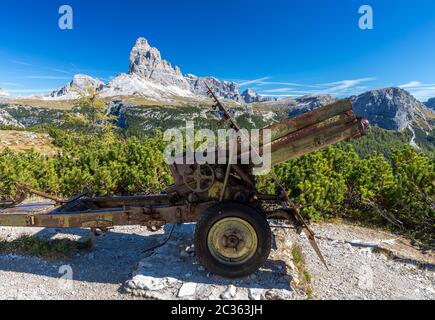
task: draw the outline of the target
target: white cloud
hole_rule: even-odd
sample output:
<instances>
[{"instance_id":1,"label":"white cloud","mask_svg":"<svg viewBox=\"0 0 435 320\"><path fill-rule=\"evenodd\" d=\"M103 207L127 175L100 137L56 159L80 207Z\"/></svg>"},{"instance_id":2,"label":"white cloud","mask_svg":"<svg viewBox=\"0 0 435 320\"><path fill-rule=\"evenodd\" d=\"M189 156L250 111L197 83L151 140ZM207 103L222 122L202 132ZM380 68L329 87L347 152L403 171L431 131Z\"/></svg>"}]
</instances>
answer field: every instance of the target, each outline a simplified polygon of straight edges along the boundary
<instances>
[{"instance_id":1,"label":"white cloud","mask_svg":"<svg viewBox=\"0 0 435 320\"><path fill-rule=\"evenodd\" d=\"M413 81L409 82L405 84L399 85L399 87L404 89L409 88L413 88L418 87L422 85L422 83L418 81Z\"/></svg>"},{"instance_id":2,"label":"white cloud","mask_svg":"<svg viewBox=\"0 0 435 320\"><path fill-rule=\"evenodd\" d=\"M292 91L295 89L291 88L285 87L287 88L279 88L264 90L261 92L270 93L282 93Z\"/></svg>"},{"instance_id":3,"label":"white cloud","mask_svg":"<svg viewBox=\"0 0 435 320\"><path fill-rule=\"evenodd\" d=\"M8 92L13 93L40 93L51 92L55 90L56 89L25 89L21 90L8 90Z\"/></svg>"},{"instance_id":4,"label":"white cloud","mask_svg":"<svg viewBox=\"0 0 435 320\"><path fill-rule=\"evenodd\" d=\"M238 79L236 80L234 79L233 81L237 82L239 86L244 87L244 86L253 85L259 86L274 85L289 86L310 87L317 87L317 86L301 84L299 83L290 82L274 81L267 81L272 78L270 77L265 77L261 78L252 80L242 80Z\"/></svg>"},{"instance_id":5,"label":"white cloud","mask_svg":"<svg viewBox=\"0 0 435 320\"><path fill-rule=\"evenodd\" d=\"M72 73L68 71L56 68L46 68L49 70L54 71L60 73L67 74L71 75Z\"/></svg>"},{"instance_id":6,"label":"white cloud","mask_svg":"<svg viewBox=\"0 0 435 320\"><path fill-rule=\"evenodd\" d=\"M22 61L14 60L10 61L15 64L17 64L27 66L32 66L32 64Z\"/></svg>"},{"instance_id":7,"label":"white cloud","mask_svg":"<svg viewBox=\"0 0 435 320\"><path fill-rule=\"evenodd\" d=\"M362 83L376 80L376 78L372 77L365 77L367 78L363 78L348 80L342 80L340 81L323 84L319 85L325 87L330 87L326 90L328 91L335 92L346 91L346 90L357 86Z\"/></svg>"},{"instance_id":8,"label":"white cloud","mask_svg":"<svg viewBox=\"0 0 435 320\"><path fill-rule=\"evenodd\" d=\"M38 79L55 80L71 80L71 77L65 77L49 76L26 76L23 78L32 79Z\"/></svg>"},{"instance_id":9,"label":"white cloud","mask_svg":"<svg viewBox=\"0 0 435 320\"><path fill-rule=\"evenodd\" d=\"M1 84L5 86L22 86L22 84L10 82L2 82Z\"/></svg>"},{"instance_id":10,"label":"white cloud","mask_svg":"<svg viewBox=\"0 0 435 320\"><path fill-rule=\"evenodd\" d=\"M303 84L291 82L273 81L268 81L264 78L253 80L244 81L240 84L255 84L255 88L262 96L288 97L295 96L326 94L330 94L336 96L348 96L361 93L362 92L369 89L364 83L376 80L376 77L367 77L363 78L359 78L355 79L343 80L320 84ZM297 86L297 89L293 88Z\"/></svg>"},{"instance_id":11,"label":"white cloud","mask_svg":"<svg viewBox=\"0 0 435 320\"><path fill-rule=\"evenodd\" d=\"M306 95L304 94L272 94L267 94L259 93L261 96L266 97L286 98L295 98L300 97Z\"/></svg>"},{"instance_id":12,"label":"white cloud","mask_svg":"<svg viewBox=\"0 0 435 320\"><path fill-rule=\"evenodd\" d=\"M265 77L261 78L252 80L241 80L243 81L239 83L239 86L245 86L249 85L262 83L265 79L266 80L270 79L270 77Z\"/></svg>"},{"instance_id":13,"label":"white cloud","mask_svg":"<svg viewBox=\"0 0 435 320\"><path fill-rule=\"evenodd\" d=\"M268 81L264 81L259 83L261 84L259 85L285 85L292 86L309 87L315 87L312 85L308 85L296 83L290 82L284 82Z\"/></svg>"},{"instance_id":14,"label":"white cloud","mask_svg":"<svg viewBox=\"0 0 435 320\"><path fill-rule=\"evenodd\" d=\"M329 94L339 96L347 96L361 92L368 89L366 86L361 85L362 83L377 80L373 77L362 78L337 81L333 82L320 84L302 85L297 85L300 87L296 90L289 88L275 88L262 91L267 94L272 93L283 93L288 92L287 96L315 95L318 94Z\"/></svg>"},{"instance_id":15,"label":"white cloud","mask_svg":"<svg viewBox=\"0 0 435 320\"><path fill-rule=\"evenodd\" d=\"M431 98L435 97L435 84L427 84L420 81L410 81L410 82L400 85L399 87L408 91L419 100L424 102Z\"/></svg>"}]
</instances>

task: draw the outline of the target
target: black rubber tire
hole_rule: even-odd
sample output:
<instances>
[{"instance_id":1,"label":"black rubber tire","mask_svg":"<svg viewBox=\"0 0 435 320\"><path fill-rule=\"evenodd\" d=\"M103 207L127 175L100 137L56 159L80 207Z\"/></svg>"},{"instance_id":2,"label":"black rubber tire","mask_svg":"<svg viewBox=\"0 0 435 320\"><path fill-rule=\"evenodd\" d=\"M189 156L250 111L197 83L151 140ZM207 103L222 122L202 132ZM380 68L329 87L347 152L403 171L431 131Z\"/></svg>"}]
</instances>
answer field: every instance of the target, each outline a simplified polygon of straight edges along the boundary
<instances>
[{"instance_id":1,"label":"black rubber tire","mask_svg":"<svg viewBox=\"0 0 435 320\"><path fill-rule=\"evenodd\" d=\"M265 215L259 210L250 206L239 203L229 202L225 202L209 208L205 210L196 226L194 239L195 243L195 250L199 261L209 272L227 278L238 278L250 275L258 270L262 266L269 256L271 250L272 236L271 229ZM255 254L246 262L240 265L232 265L224 264L213 256L208 247L208 236L211 228L216 222L227 217L234 217L242 219L248 222L254 229L257 235L258 243Z\"/></svg>"}]
</instances>

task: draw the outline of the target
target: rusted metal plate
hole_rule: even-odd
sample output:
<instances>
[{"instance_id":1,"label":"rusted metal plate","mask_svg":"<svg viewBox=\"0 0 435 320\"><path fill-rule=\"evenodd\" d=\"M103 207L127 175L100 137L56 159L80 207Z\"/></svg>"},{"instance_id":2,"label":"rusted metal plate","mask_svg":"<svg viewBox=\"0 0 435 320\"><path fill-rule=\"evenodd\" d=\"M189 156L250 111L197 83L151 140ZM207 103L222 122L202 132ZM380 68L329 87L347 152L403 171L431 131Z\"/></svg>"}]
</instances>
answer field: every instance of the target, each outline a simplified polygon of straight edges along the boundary
<instances>
[{"instance_id":1,"label":"rusted metal plate","mask_svg":"<svg viewBox=\"0 0 435 320\"><path fill-rule=\"evenodd\" d=\"M0 214L0 226L7 226L39 227L56 228L110 228L115 226L138 225L150 226L155 225L163 225L167 223L173 224L195 222L204 210L217 202L205 202L195 205L167 205L159 206L137 207L109 208L98 210L92 210L84 212L70 212L54 210L44 214L30 211L23 207L24 213L19 213L20 211L12 211Z\"/></svg>"},{"instance_id":2,"label":"rusted metal plate","mask_svg":"<svg viewBox=\"0 0 435 320\"><path fill-rule=\"evenodd\" d=\"M0 208L0 214L22 213L31 213L35 214L46 213L53 210L55 207L54 203L48 202L44 202L40 203L27 203L15 206L8 208Z\"/></svg>"},{"instance_id":3,"label":"rusted metal plate","mask_svg":"<svg viewBox=\"0 0 435 320\"><path fill-rule=\"evenodd\" d=\"M121 208L124 206L138 206L161 205L168 204L170 201L169 195L163 194L159 195L129 196L121 197L117 196L109 197L87 198L83 198L78 201L85 206L88 205L92 205L101 208ZM70 206L67 205L63 207L67 210ZM73 205L74 203L70 204Z\"/></svg>"}]
</instances>

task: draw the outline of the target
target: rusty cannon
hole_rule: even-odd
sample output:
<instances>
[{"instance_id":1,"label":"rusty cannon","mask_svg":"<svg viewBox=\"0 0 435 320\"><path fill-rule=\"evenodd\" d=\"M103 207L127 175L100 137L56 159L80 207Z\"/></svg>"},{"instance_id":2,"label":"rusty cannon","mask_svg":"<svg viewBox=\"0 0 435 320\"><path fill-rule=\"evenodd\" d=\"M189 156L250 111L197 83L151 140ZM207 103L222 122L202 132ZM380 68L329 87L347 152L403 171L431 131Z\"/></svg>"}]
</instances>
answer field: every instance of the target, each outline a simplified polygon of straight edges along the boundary
<instances>
[{"instance_id":1,"label":"rusty cannon","mask_svg":"<svg viewBox=\"0 0 435 320\"><path fill-rule=\"evenodd\" d=\"M312 246L327 268L327 265L316 243L314 233L300 215L298 208L276 179L277 190L275 194L260 194L256 188L253 163L243 164L237 163L217 164L170 164L170 168L175 183L158 195L89 198L85 192L70 199L61 199L24 187L19 187L17 199L0 203L0 226L63 228L88 228L94 232L99 231L106 232L116 226L139 225L154 229L170 224L196 223L194 242L196 253L200 263L211 272L226 277L234 278L249 275L261 267L270 254L272 239L272 234L269 220L287 219L299 234L305 232ZM271 138L269 145L259 144L258 152L262 153L268 147L271 154L271 167L291 159L310 153L329 145L359 137L365 134L369 123L353 114L351 101L343 100L270 126ZM224 123L236 131L240 129L227 110L209 88L209 93ZM52 200L53 206L39 211L37 205L20 205L28 194L35 194ZM239 159L242 152L237 152ZM261 130L260 135L267 131Z\"/></svg>"}]
</instances>

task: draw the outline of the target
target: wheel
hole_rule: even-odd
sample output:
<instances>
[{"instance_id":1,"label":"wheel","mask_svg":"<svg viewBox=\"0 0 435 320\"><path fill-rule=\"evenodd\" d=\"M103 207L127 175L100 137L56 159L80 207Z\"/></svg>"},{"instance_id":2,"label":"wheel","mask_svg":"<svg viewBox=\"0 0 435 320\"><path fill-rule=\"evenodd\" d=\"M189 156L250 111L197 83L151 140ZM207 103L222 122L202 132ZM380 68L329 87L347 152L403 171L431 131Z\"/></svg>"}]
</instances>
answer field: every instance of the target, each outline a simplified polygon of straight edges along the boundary
<instances>
[{"instance_id":1,"label":"wheel","mask_svg":"<svg viewBox=\"0 0 435 320\"><path fill-rule=\"evenodd\" d=\"M195 245L196 251L199 261L208 271L221 276L229 278L234 278L243 277L253 273L259 269L264 263L270 254L272 238L271 234L271 230L265 215L260 211L250 206L238 203L232 203L228 202L219 204L204 211L204 212L197 224L195 232Z\"/></svg>"},{"instance_id":2,"label":"wheel","mask_svg":"<svg viewBox=\"0 0 435 320\"><path fill-rule=\"evenodd\" d=\"M207 164L203 165L196 164L188 168L183 177L184 184L192 191L198 193L205 192L209 190L213 185L215 179L215 175L214 171L211 166Z\"/></svg>"}]
</instances>

